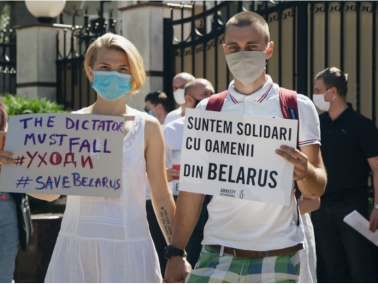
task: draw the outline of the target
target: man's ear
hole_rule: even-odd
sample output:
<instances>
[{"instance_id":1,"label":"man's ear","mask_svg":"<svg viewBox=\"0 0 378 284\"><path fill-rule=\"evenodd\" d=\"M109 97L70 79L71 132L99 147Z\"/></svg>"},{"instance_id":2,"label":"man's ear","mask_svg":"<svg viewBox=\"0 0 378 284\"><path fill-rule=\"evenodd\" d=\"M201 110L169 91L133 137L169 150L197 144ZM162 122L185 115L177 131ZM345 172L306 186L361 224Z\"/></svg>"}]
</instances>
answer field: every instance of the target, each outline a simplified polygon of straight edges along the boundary
<instances>
[{"instance_id":1,"label":"man's ear","mask_svg":"<svg viewBox=\"0 0 378 284\"><path fill-rule=\"evenodd\" d=\"M268 47L266 51L266 59L270 59L271 58L273 53L274 43L273 41L272 41L268 43Z\"/></svg>"},{"instance_id":2,"label":"man's ear","mask_svg":"<svg viewBox=\"0 0 378 284\"><path fill-rule=\"evenodd\" d=\"M188 104L188 101L190 103L191 96L189 94L185 94L184 96L185 100L185 103Z\"/></svg>"},{"instance_id":3,"label":"man's ear","mask_svg":"<svg viewBox=\"0 0 378 284\"><path fill-rule=\"evenodd\" d=\"M86 71L89 79L91 83L92 82L94 81L94 73L92 68L88 66L87 65Z\"/></svg>"},{"instance_id":4,"label":"man's ear","mask_svg":"<svg viewBox=\"0 0 378 284\"><path fill-rule=\"evenodd\" d=\"M331 87L330 90L334 96L335 95L338 94L338 91L336 87Z\"/></svg>"},{"instance_id":5,"label":"man's ear","mask_svg":"<svg viewBox=\"0 0 378 284\"><path fill-rule=\"evenodd\" d=\"M156 105L156 109L157 107L160 112L162 108L163 109L164 108L162 104L160 103L159 103Z\"/></svg>"},{"instance_id":6,"label":"man's ear","mask_svg":"<svg viewBox=\"0 0 378 284\"><path fill-rule=\"evenodd\" d=\"M186 106L189 106L187 105L192 106L194 104L194 100L191 95L187 94L185 96Z\"/></svg>"}]
</instances>

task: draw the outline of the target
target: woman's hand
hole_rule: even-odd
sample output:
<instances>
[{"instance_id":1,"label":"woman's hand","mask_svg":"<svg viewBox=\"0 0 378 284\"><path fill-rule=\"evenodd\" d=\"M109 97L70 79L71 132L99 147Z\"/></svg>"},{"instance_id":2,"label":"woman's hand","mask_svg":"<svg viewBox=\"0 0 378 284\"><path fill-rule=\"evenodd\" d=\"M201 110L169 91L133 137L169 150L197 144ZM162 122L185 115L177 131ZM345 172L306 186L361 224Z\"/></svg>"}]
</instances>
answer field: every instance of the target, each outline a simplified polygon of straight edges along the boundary
<instances>
[{"instance_id":1,"label":"woman's hand","mask_svg":"<svg viewBox=\"0 0 378 284\"><path fill-rule=\"evenodd\" d=\"M14 153L4 151L0 151L0 179L1 177L1 170L2 164L14 164L15 162L13 156L12 158L13 154Z\"/></svg>"},{"instance_id":2,"label":"woman's hand","mask_svg":"<svg viewBox=\"0 0 378 284\"><path fill-rule=\"evenodd\" d=\"M15 162L14 163L13 153L5 151L0 151L0 164L14 164Z\"/></svg>"}]
</instances>

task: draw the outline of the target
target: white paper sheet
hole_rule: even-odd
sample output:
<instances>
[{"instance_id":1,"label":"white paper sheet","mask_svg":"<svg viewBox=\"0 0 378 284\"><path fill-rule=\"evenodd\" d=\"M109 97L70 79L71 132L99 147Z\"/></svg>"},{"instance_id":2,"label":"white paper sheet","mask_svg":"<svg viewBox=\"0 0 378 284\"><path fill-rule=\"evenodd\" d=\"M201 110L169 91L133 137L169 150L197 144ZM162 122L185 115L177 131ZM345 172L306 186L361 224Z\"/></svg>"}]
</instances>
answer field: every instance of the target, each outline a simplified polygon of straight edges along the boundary
<instances>
[{"instance_id":1,"label":"white paper sheet","mask_svg":"<svg viewBox=\"0 0 378 284\"><path fill-rule=\"evenodd\" d=\"M364 218L360 213L355 210L353 212L344 217L344 222L345 222L365 237L372 242L377 246L378 246L378 230L374 232L374 233L369 230L369 221Z\"/></svg>"}]
</instances>

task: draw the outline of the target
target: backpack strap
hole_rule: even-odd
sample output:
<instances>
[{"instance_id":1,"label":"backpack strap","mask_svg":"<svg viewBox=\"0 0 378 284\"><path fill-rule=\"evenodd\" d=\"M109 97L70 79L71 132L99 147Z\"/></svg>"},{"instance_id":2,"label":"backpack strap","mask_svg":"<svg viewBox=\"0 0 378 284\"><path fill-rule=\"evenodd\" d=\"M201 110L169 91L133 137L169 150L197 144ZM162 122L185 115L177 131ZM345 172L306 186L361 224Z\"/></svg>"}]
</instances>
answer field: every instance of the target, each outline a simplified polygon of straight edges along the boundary
<instances>
[{"instance_id":1,"label":"backpack strap","mask_svg":"<svg viewBox=\"0 0 378 284\"><path fill-rule=\"evenodd\" d=\"M279 96L281 109L284 118L287 119L295 119L299 120L298 112L297 97L297 93L294 91L283 88L280 88Z\"/></svg>"},{"instance_id":2,"label":"backpack strap","mask_svg":"<svg viewBox=\"0 0 378 284\"><path fill-rule=\"evenodd\" d=\"M297 93L294 91L283 88L280 88L279 96L281 109L283 117L286 119L297 119L298 121L298 127L299 125L298 105L297 102ZM298 187L297 182L295 182L294 185L295 189L294 194L298 202L298 200L301 194ZM298 203L297 204L297 226L301 225L300 224L300 216ZM297 144L297 148L299 149L298 142L299 134L298 132Z\"/></svg>"},{"instance_id":3,"label":"backpack strap","mask_svg":"<svg viewBox=\"0 0 378 284\"><path fill-rule=\"evenodd\" d=\"M223 104L227 95L228 91L227 90L220 93L210 96L206 108L206 110L213 111L221 111Z\"/></svg>"}]
</instances>

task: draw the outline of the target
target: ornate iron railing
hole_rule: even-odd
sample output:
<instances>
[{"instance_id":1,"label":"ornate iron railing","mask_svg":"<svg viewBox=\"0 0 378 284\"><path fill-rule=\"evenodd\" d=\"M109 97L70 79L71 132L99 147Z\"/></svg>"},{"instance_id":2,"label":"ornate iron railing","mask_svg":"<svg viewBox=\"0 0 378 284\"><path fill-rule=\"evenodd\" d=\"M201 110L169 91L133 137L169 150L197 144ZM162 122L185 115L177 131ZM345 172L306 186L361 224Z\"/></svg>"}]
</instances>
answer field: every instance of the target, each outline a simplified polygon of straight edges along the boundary
<instances>
[{"instance_id":1,"label":"ornate iron railing","mask_svg":"<svg viewBox=\"0 0 378 284\"><path fill-rule=\"evenodd\" d=\"M85 53L90 44L98 37L108 32L116 33L116 26L117 22L113 18L113 11L109 10L109 20L107 21L99 14L99 18L91 21L89 19L88 8L84 8L84 25L74 25L70 28L64 29L62 35L58 32L56 37L57 47L56 59L57 73L57 102L64 105L66 110L73 110L78 109L93 103L96 98L96 94L92 89L86 77L84 66ZM72 22L75 23L75 15L74 12Z\"/></svg>"},{"instance_id":2,"label":"ornate iron railing","mask_svg":"<svg viewBox=\"0 0 378 284\"><path fill-rule=\"evenodd\" d=\"M17 56L16 51L16 32L11 29L4 29L0 31L0 94L6 93L16 94L16 57Z\"/></svg>"},{"instance_id":3,"label":"ornate iron railing","mask_svg":"<svg viewBox=\"0 0 378 284\"><path fill-rule=\"evenodd\" d=\"M175 19L172 7L170 19L164 19L164 89L170 97L172 93L171 81L175 74L185 71L191 73L196 77L203 77L211 80L217 92L223 90L229 85L231 77L225 62L221 45L224 39L224 26L227 20L236 13L245 10L257 12L264 17L270 26L271 38L275 43L274 53L272 59L268 60L267 71L279 85L296 90L310 97L313 90L313 78L320 71L329 66L335 66L349 73L349 86L348 99L357 110L377 123L377 88L376 83L378 79L377 68L377 21L378 5L376 1L226 1L203 1L198 7L194 1L189 5L181 4L181 17ZM191 8L191 15L184 17L185 12Z\"/></svg>"}]
</instances>

